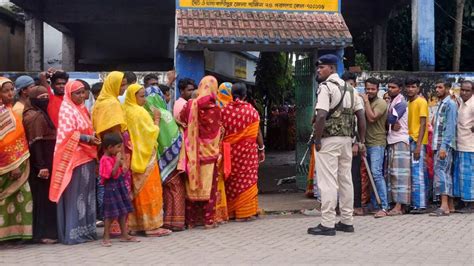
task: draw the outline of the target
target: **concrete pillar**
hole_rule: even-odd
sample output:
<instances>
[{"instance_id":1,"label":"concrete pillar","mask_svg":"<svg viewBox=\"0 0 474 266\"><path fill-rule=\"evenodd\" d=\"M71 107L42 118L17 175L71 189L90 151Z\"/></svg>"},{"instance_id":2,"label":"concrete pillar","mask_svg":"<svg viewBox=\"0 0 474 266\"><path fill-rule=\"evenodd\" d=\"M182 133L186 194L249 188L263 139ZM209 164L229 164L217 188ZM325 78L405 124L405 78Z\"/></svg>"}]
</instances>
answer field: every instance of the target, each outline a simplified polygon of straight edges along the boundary
<instances>
[{"instance_id":1,"label":"concrete pillar","mask_svg":"<svg viewBox=\"0 0 474 266\"><path fill-rule=\"evenodd\" d=\"M205 70L204 51L188 51L176 50L175 65L176 66L177 82L183 78L189 78L194 79L197 85L205 75ZM179 89L176 89L175 97L179 99Z\"/></svg>"},{"instance_id":2,"label":"concrete pillar","mask_svg":"<svg viewBox=\"0 0 474 266\"><path fill-rule=\"evenodd\" d=\"M373 31L373 58L372 62L373 70L378 71L387 69L387 44L386 39L387 41L387 22L385 21L381 23L374 26Z\"/></svg>"},{"instance_id":3,"label":"concrete pillar","mask_svg":"<svg viewBox=\"0 0 474 266\"><path fill-rule=\"evenodd\" d=\"M412 47L413 67L415 71L434 71L435 67L435 23L434 0L412 0L411 4L412 16Z\"/></svg>"},{"instance_id":4,"label":"concrete pillar","mask_svg":"<svg viewBox=\"0 0 474 266\"><path fill-rule=\"evenodd\" d=\"M25 16L25 71L42 71L43 69L44 54L43 47L43 21L35 17L31 13L26 13Z\"/></svg>"},{"instance_id":5,"label":"concrete pillar","mask_svg":"<svg viewBox=\"0 0 474 266\"><path fill-rule=\"evenodd\" d=\"M64 71L68 71L70 72L75 70L75 40L73 36L69 34L63 33L62 36L62 68Z\"/></svg>"}]
</instances>

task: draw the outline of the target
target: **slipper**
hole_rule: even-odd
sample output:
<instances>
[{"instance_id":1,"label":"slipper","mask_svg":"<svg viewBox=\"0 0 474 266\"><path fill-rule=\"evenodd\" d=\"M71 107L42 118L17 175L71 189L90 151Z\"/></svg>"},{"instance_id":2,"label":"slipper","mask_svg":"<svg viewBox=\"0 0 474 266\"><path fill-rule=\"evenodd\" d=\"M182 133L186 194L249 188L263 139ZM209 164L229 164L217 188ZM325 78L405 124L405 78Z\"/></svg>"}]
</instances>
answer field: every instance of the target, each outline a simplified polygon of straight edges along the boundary
<instances>
[{"instance_id":1,"label":"slipper","mask_svg":"<svg viewBox=\"0 0 474 266\"><path fill-rule=\"evenodd\" d=\"M43 244L55 244L59 241L56 239L41 239L40 243L41 242Z\"/></svg>"},{"instance_id":2,"label":"slipper","mask_svg":"<svg viewBox=\"0 0 474 266\"><path fill-rule=\"evenodd\" d=\"M443 209L439 208L429 214L429 216L437 217L444 216L449 216L450 214L449 212L445 212Z\"/></svg>"},{"instance_id":3,"label":"slipper","mask_svg":"<svg viewBox=\"0 0 474 266\"><path fill-rule=\"evenodd\" d=\"M145 235L148 237L160 237L167 236L171 234L172 234L172 232L171 230L159 228L160 229L152 230L154 232L152 233L145 232Z\"/></svg>"},{"instance_id":4,"label":"slipper","mask_svg":"<svg viewBox=\"0 0 474 266\"><path fill-rule=\"evenodd\" d=\"M103 240L101 244L103 247L111 247L112 245L109 239L108 241L104 240Z\"/></svg>"},{"instance_id":5,"label":"slipper","mask_svg":"<svg viewBox=\"0 0 474 266\"><path fill-rule=\"evenodd\" d=\"M125 239L120 239L120 242L141 242L138 238L131 236L129 238Z\"/></svg>"},{"instance_id":6,"label":"slipper","mask_svg":"<svg viewBox=\"0 0 474 266\"><path fill-rule=\"evenodd\" d=\"M374 218L380 218L388 216L388 212L386 210L382 209L378 211L374 216Z\"/></svg>"},{"instance_id":7,"label":"slipper","mask_svg":"<svg viewBox=\"0 0 474 266\"><path fill-rule=\"evenodd\" d=\"M204 225L204 229L214 229L218 227L218 224L216 223L212 223L214 224Z\"/></svg>"},{"instance_id":8,"label":"slipper","mask_svg":"<svg viewBox=\"0 0 474 266\"><path fill-rule=\"evenodd\" d=\"M400 210L396 210L392 209L392 210L388 212L388 216L398 216L403 215L403 212Z\"/></svg>"}]
</instances>

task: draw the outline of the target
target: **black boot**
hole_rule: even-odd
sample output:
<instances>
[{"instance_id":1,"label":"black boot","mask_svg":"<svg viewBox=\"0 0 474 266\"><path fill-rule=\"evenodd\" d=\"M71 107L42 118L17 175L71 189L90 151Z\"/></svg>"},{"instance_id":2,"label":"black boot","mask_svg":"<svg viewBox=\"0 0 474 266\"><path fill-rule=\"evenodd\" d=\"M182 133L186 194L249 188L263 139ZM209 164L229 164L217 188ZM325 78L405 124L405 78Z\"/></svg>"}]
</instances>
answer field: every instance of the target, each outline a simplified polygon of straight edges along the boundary
<instances>
[{"instance_id":1,"label":"black boot","mask_svg":"<svg viewBox=\"0 0 474 266\"><path fill-rule=\"evenodd\" d=\"M316 235L335 236L336 234L336 232L335 228L331 228L323 226L320 224L316 227L308 228L307 233L308 231L308 234Z\"/></svg>"},{"instance_id":2,"label":"black boot","mask_svg":"<svg viewBox=\"0 0 474 266\"><path fill-rule=\"evenodd\" d=\"M335 225L335 230L337 231L341 231L349 233L353 233L354 231L354 226L352 225L348 225L341 222L340 222Z\"/></svg>"}]
</instances>

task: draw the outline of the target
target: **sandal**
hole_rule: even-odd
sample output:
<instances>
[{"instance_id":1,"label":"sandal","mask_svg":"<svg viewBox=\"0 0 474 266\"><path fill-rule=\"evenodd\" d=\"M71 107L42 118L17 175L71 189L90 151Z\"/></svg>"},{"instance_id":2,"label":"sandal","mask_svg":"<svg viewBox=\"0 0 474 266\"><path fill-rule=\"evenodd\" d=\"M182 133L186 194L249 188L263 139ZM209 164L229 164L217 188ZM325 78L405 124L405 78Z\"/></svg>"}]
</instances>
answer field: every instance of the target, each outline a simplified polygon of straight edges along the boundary
<instances>
[{"instance_id":1,"label":"sandal","mask_svg":"<svg viewBox=\"0 0 474 266\"><path fill-rule=\"evenodd\" d=\"M167 236L173 233L172 232L172 231L167 229L159 228L157 229L144 232L147 237L160 237Z\"/></svg>"},{"instance_id":2,"label":"sandal","mask_svg":"<svg viewBox=\"0 0 474 266\"><path fill-rule=\"evenodd\" d=\"M384 209L382 209L378 211L374 216L374 218L382 218L388 216L388 212Z\"/></svg>"},{"instance_id":3,"label":"sandal","mask_svg":"<svg viewBox=\"0 0 474 266\"><path fill-rule=\"evenodd\" d=\"M129 236L128 238L124 239L123 240L121 237L120 242L141 242L139 239L133 236Z\"/></svg>"},{"instance_id":4,"label":"sandal","mask_svg":"<svg viewBox=\"0 0 474 266\"><path fill-rule=\"evenodd\" d=\"M218 224L216 223L211 224L207 225L208 224L204 225L204 229L214 229L218 227Z\"/></svg>"},{"instance_id":5,"label":"sandal","mask_svg":"<svg viewBox=\"0 0 474 266\"><path fill-rule=\"evenodd\" d=\"M103 240L101 245L104 247L111 247L112 245L110 240Z\"/></svg>"},{"instance_id":6,"label":"sandal","mask_svg":"<svg viewBox=\"0 0 474 266\"><path fill-rule=\"evenodd\" d=\"M43 244L55 244L59 241L56 239L41 239L40 243L41 242Z\"/></svg>"},{"instance_id":7,"label":"sandal","mask_svg":"<svg viewBox=\"0 0 474 266\"><path fill-rule=\"evenodd\" d=\"M403 212L400 210L395 210L393 209L388 212L388 216L398 216L403 215Z\"/></svg>"},{"instance_id":8,"label":"sandal","mask_svg":"<svg viewBox=\"0 0 474 266\"><path fill-rule=\"evenodd\" d=\"M438 217L444 216L448 216L450 215L449 211L447 212L446 212L441 208L439 208L429 214L429 216Z\"/></svg>"}]
</instances>

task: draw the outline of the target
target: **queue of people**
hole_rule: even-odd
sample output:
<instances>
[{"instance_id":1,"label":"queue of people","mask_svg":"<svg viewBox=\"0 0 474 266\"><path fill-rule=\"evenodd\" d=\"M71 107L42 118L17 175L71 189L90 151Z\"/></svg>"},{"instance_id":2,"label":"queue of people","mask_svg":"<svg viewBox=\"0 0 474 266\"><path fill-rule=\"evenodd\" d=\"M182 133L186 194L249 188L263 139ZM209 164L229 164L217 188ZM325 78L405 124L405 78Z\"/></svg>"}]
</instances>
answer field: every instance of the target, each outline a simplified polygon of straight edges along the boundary
<instances>
[{"instance_id":1,"label":"queue of people","mask_svg":"<svg viewBox=\"0 0 474 266\"><path fill-rule=\"evenodd\" d=\"M412 76L406 79L392 78L387 82L388 92L387 98L378 97L380 82L374 78L365 79L365 93L359 95L355 89L357 76L346 72L341 79L336 72L337 57L329 54L318 58L317 71L319 84L313 135L315 152L311 160L315 165L314 191L321 201L322 220L320 225L308 229L308 234L321 235L335 235L336 231L353 232L352 215L364 215L370 212L377 218L407 214L419 214L428 213L432 216L447 216L455 212L466 213L474 213L474 113L473 82L468 80L461 81L460 100L450 94L451 84L444 80L437 81L435 87L438 103L434 113L430 115L427 101L420 92L420 81ZM362 175L364 171L363 166L367 166L374 183L371 195L364 201ZM336 208L338 204L341 216L340 222L336 224Z\"/></svg>"},{"instance_id":2,"label":"queue of people","mask_svg":"<svg viewBox=\"0 0 474 266\"><path fill-rule=\"evenodd\" d=\"M144 79L144 85L138 84L136 76L131 72L112 71L102 83L91 86L82 80L70 80L67 72L52 70L39 74L39 86L31 77L22 76L13 81L0 76L0 241L15 240L27 240L47 244L59 242L65 244L77 244L97 240L97 226L104 225L103 247L112 246L111 236L118 236L121 242L140 242L139 236L158 237L169 235L173 232L203 226L207 229L215 228L229 220L248 221L255 219L258 214L257 183L259 163L265 159L265 148L260 130L260 117L254 107L246 101L247 87L242 83L219 85L214 77L206 76L197 84L189 78L180 79L177 84L181 96L176 102L172 111L168 109L170 98L170 85L159 84L157 75L149 74Z\"/></svg>"}]
</instances>

